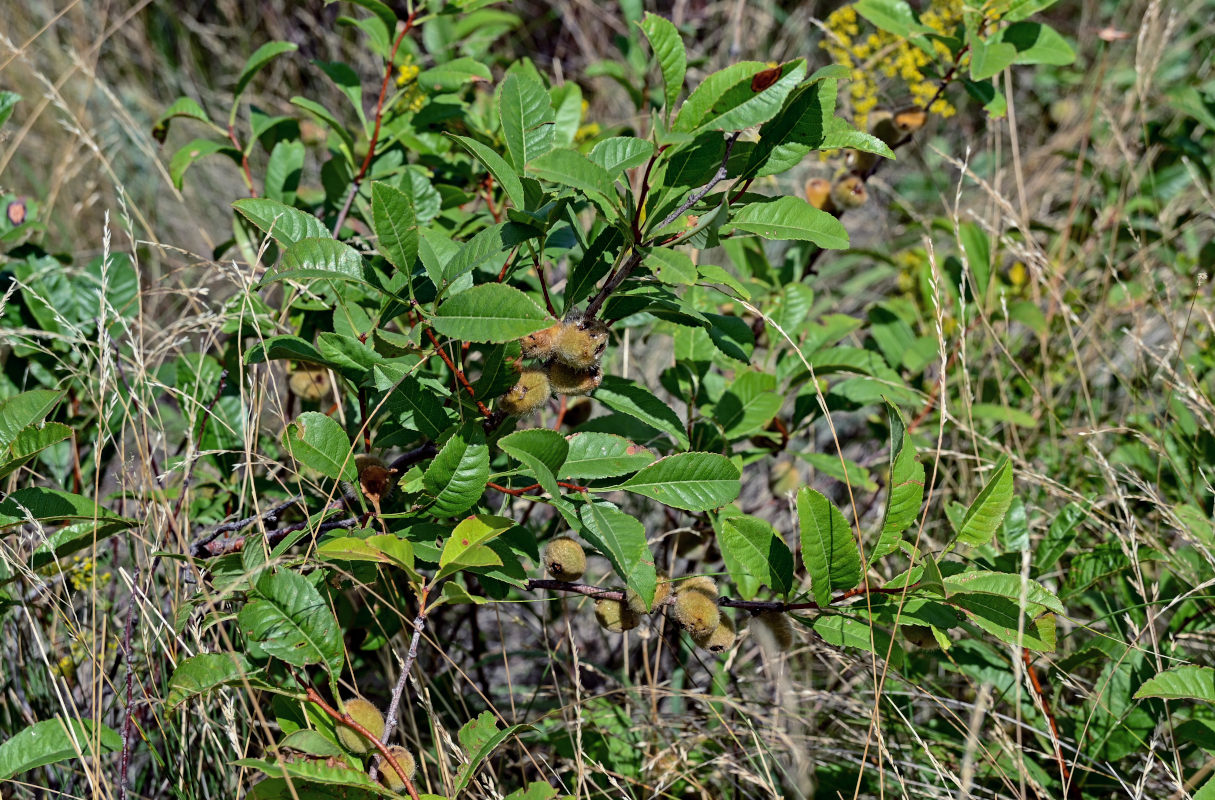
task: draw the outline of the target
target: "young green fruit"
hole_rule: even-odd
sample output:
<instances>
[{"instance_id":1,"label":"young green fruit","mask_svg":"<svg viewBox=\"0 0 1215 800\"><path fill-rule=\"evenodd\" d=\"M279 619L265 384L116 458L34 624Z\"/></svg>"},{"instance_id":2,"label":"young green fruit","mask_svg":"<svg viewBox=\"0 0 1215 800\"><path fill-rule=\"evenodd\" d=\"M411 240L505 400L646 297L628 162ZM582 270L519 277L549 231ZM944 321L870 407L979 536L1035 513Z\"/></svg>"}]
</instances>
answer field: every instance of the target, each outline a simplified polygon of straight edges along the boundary
<instances>
[{"instance_id":1,"label":"young green fruit","mask_svg":"<svg viewBox=\"0 0 1215 800\"><path fill-rule=\"evenodd\" d=\"M552 354L560 362L576 370L585 371L597 366L608 342L609 334L607 326L597 319L576 313L567 317L554 341Z\"/></svg>"},{"instance_id":2,"label":"young green fruit","mask_svg":"<svg viewBox=\"0 0 1215 800\"><path fill-rule=\"evenodd\" d=\"M382 738L385 726L385 721L383 716L375 705L361 697L343 701L343 711L375 737L377 740ZM365 754L373 745L359 732L343 723L339 723L336 728L336 733L340 743L350 752L356 754Z\"/></svg>"},{"instance_id":3,"label":"young green fruit","mask_svg":"<svg viewBox=\"0 0 1215 800\"><path fill-rule=\"evenodd\" d=\"M317 402L330 393L331 385L327 369L316 367L302 366L290 372L289 379L289 387L292 393L306 402Z\"/></svg>"},{"instance_id":4,"label":"young green fruit","mask_svg":"<svg viewBox=\"0 0 1215 800\"><path fill-rule=\"evenodd\" d=\"M733 647L737 638L734 626L729 617L721 614L719 624L706 636L693 636L693 640L697 646L714 653L721 653Z\"/></svg>"},{"instance_id":5,"label":"young green fruit","mask_svg":"<svg viewBox=\"0 0 1215 800\"><path fill-rule=\"evenodd\" d=\"M636 628L640 623L642 617L632 611L621 601L603 598L595 601L595 615L598 622L606 631L613 633L621 633Z\"/></svg>"},{"instance_id":6,"label":"young green fruit","mask_svg":"<svg viewBox=\"0 0 1215 800\"><path fill-rule=\"evenodd\" d=\"M546 370L541 368L529 367L522 371L517 382L498 402L499 409L511 416L526 416L539 410L552 397L552 388Z\"/></svg>"},{"instance_id":7,"label":"young green fruit","mask_svg":"<svg viewBox=\"0 0 1215 800\"><path fill-rule=\"evenodd\" d=\"M554 579L564 581L577 581L585 572L587 562L585 552L579 543L568 537L562 536L551 540L545 544L542 556L542 560L546 570Z\"/></svg>"},{"instance_id":8,"label":"young green fruit","mask_svg":"<svg viewBox=\"0 0 1215 800\"><path fill-rule=\"evenodd\" d=\"M570 366L558 360L549 363L549 378L553 392L558 395L579 396L588 395L600 386L604 376L598 366L593 366L585 371Z\"/></svg>"},{"instance_id":9,"label":"young green fruit","mask_svg":"<svg viewBox=\"0 0 1215 800\"><path fill-rule=\"evenodd\" d=\"M774 611L766 611L756 615L755 620L761 624L771 632L780 651L785 653L793 646L794 640L793 626L787 614Z\"/></svg>"},{"instance_id":10,"label":"young green fruit","mask_svg":"<svg viewBox=\"0 0 1215 800\"><path fill-rule=\"evenodd\" d=\"M669 595L671 588L670 579L665 573L659 572L652 605L652 610L657 610ZM637 614L651 613L651 609L647 609L640 595L629 587L626 591L626 602L630 610Z\"/></svg>"},{"instance_id":11,"label":"young green fruit","mask_svg":"<svg viewBox=\"0 0 1215 800\"><path fill-rule=\"evenodd\" d=\"M701 590L681 588L677 593L672 615L677 623L694 638L708 636L719 626L721 618L715 594L711 595Z\"/></svg>"},{"instance_id":12,"label":"young green fruit","mask_svg":"<svg viewBox=\"0 0 1215 800\"><path fill-rule=\"evenodd\" d=\"M384 786L393 791L402 791L405 787L405 781L388 760L383 760L380 765L380 779ZM389 752L404 771L407 778L411 781L416 771L415 759L408 749L397 745L388 748Z\"/></svg>"},{"instance_id":13,"label":"young green fruit","mask_svg":"<svg viewBox=\"0 0 1215 800\"><path fill-rule=\"evenodd\" d=\"M836 208L843 209L854 209L862 206L868 201L867 190L863 181L855 175L849 175L836 182L831 188L831 199Z\"/></svg>"}]
</instances>

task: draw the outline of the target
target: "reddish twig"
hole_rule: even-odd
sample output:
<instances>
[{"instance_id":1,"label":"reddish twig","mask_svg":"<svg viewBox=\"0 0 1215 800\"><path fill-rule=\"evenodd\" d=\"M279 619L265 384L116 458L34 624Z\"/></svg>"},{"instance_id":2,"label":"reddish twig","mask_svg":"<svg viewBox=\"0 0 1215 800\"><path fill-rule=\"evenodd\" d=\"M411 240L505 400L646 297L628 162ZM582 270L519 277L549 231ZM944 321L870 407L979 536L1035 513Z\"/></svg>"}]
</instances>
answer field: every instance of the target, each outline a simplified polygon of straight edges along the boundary
<instances>
[{"instance_id":1,"label":"reddish twig","mask_svg":"<svg viewBox=\"0 0 1215 800\"><path fill-rule=\"evenodd\" d=\"M393 71L395 56L404 37L411 31L419 9L414 9L406 20L403 27L394 41L389 55L376 106L374 126L366 154L359 170L352 182L342 207L336 219L333 231L334 237L338 236L348 214L354 198L357 193L375 155L382 122L384 106Z\"/></svg>"},{"instance_id":2,"label":"reddish twig","mask_svg":"<svg viewBox=\"0 0 1215 800\"><path fill-rule=\"evenodd\" d=\"M1070 780L1070 775L1062 749L1056 719L1049 705L1044 688L1033 666L1029 648L1022 648L1022 658L1039 706L1046 717L1050 728L1052 741L1063 784L1067 786Z\"/></svg>"},{"instance_id":3,"label":"reddish twig","mask_svg":"<svg viewBox=\"0 0 1215 800\"><path fill-rule=\"evenodd\" d=\"M542 488L539 483L517 488L506 487L496 483L488 482L487 487L509 495L518 497L536 489ZM588 491L588 487L561 481L556 481L560 487L567 488L573 491L584 492Z\"/></svg>"},{"instance_id":4,"label":"reddish twig","mask_svg":"<svg viewBox=\"0 0 1215 800\"><path fill-rule=\"evenodd\" d=\"M381 758L387 760L389 764L403 780L412 800L420 800L412 781L395 757L390 752L385 744L348 714L337 710L327 704L315 689L311 687L306 687L307 698L333 719L353 729L373 745L379 752Z\"/></svg>"},{"instance_id":5,"label":"reddish twig","mask_svg":"<svg viewBox=\"0 0 1215 800\"><path fill-rule=\"evenodd\" d=\"M423 330L442 359L455 376L457 380L466 390L483 416L488 417L492 414L481 400L477 399L475 390L468 381L463 372L453 361L440 344L432 331L428 326Z\"/></svg>"},{"instance_id":6,"label":"reddish twig","mask_svg":"<svg viewBox=\"0 0 1215 800\"><path fill-rule=\"evenodd\" d=\"M234 126L230 123L227 129L227 133L230 140L241 154L241 165L243 177L252 198L257 198L258 194L255 188L249 163L248 158L235 133Z\"/></svg>"}]
</instances>

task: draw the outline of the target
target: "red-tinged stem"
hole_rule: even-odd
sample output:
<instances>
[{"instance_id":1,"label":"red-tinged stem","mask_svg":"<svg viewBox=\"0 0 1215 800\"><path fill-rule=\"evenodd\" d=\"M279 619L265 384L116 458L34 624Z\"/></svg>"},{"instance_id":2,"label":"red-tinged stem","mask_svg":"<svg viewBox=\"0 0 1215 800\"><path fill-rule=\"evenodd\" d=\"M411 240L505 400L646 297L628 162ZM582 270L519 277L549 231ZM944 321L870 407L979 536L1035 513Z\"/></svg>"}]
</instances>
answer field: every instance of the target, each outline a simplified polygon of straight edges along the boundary
<instances>
[{"instance_id":1,"label":"red-tinged stem","mask_svg":"<svg viewBox=\"0 0 1215 800\"><path fill-rule=\"evenodd\" d=\"M478 409L484 417L488 417L492 414L483 402L476 398L476 391L468 381L463 372L452 360L441 346L431 329L427 326L424 331L442 359L455 376L457 380L466 390L473 399Z\"/></svg>"},{"instance_id":2,"label":"red-tinged stem","mask_svg":"<svg viewBox=\"0 0 1215 800\"><path fill-rule=\"evenodd\" d=\"M413 800L420 800L412 781L395 757L391 754L386 745L368 730L352 718L349 714L339 711L328 705L315 689L307 686L306 692L308 699L333 719L351 728L368 741L378 750L381 758L388 761L389 765L394 769L404 782L406 788Z\"/></svg>"},{"instance_id":3,"label":"red-tinged stem","mask_svg":"<svg viewBox=\"0 0 1215 800\"><path fill-rule=\"evenodd\" d=\"M241 166L244 180L250 193L250 197L257 198L258 194L255 188L247 155L240 143L235 133L234 127L230 124L227 129L227 133L230 140L241 154Z\"/></svg>"}]
</instances>

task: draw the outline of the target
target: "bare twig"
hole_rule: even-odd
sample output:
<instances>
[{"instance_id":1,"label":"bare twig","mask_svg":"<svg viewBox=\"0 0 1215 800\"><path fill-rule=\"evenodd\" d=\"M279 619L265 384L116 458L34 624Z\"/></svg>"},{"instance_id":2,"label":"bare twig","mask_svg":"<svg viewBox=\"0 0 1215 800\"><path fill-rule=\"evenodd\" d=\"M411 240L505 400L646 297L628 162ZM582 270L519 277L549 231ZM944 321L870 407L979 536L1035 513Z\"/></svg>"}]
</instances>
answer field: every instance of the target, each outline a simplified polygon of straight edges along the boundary
<instances>
[{"instance_id":1,"label":"bare twig","mask_svg":"<svg viewBox=\"0 0 1215 800\"><path fill-rule=\"evenodd\" d=\"M117 800L125 800L127 795L129 764L133 745L134 725L134 711L132 704L134 673L131 649L131 638L137 615L138 607L140 568L136 566L132 578L132 588L130 604L123 637L123 654L126 670L125 683L125 712L121 734L122 746Z\"/></svg>"},{"instance_id":2,"label":"bare twig","mask_svg":"<svg viewBox=\"0 0 1215 800\"><path fill-rule=\"evenodd\" d=\"M419 601L419 610L413 622L414 631L406 658L404 661L387 710L385 725L381 743L386 744L397 726L399 706L409 674L416 659L419 641L425 625L429 587L423 587ZM377 775L381 759L377 754L368 775L374 780Z\"/></svg>"},{"instance_id":3,"label":"bare twig","mask_svg":"<svg viewBox=\"0 0 1215 800\"><path fill-rule=\"evenodd\" d=\"M302 496L296 495L286 501L258 514L221 524L207 534L194 542L191 546L191 553L197 556L209 544L223 534L238 531L259 520L272 524L277 523L282 513L288 509L302 502Z\"/></svg>"},{"instance_id":4,"label":"bare twig","mask_svg":"<svg viewBox=\"0 0 1215 800\"><path fill-rule=\"evenodd\" d=\"M236 538L212 541L191 550L191 555L197 558L218 556L241 551L248 539L248 535ZM332 530L353 528L365 523L370 515L365 514L355 517L321 523L313 534L317 534ZM290 534L308 528L308 522L301 522L287 527L267 532L265 537L267 545L275 546ZM328 510L339 510L344 506L343 501L338 501L329 505Z\"/></svg>"}]
</instances>

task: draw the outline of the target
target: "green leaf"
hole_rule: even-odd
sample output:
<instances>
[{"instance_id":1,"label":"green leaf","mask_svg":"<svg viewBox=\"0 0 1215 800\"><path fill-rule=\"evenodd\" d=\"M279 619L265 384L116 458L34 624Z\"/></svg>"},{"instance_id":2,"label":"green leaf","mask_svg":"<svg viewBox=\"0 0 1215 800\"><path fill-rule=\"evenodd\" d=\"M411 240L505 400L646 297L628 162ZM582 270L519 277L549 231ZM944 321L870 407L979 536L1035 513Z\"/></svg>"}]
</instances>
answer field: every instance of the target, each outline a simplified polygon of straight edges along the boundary
<instances>
[{"instance_id":1,"label":"green leaf","mask_svg":"<svg viewBox=\"0 0 1215 800\"><path fill-rule=\"evenodd\" d=\"M868 558L871 564L897 550L902 533L917 519L921 509L925 488L925 468L918 460L914 446L906 429L906 425L900 412L893 404L885 402L891 438L889 490L882 525L877 542Z\"/></svg>"},{"instance_id":2,"label":"green leaf","mask_svg":"<svg viewBox=\"0 0 1215 800\"><path fill-rule=\"evenodd\" d=\"M580 518L584 526L582 534L585 539L607 557L617 574L628 586L640 595L647 608L652 604L657 581L654 559L648 545L644 526L635 516L624 513L610 503L594 502L583 506L580 512Z\"/></svg>"},{"instance_id":3,"label":"green leaf","mask_svg":"<svg viewBox=\"0 0 1215 800\"><path fill-rule=\"evenodd\" d=\"M483 163L490 173L505 192L514 207L520 210L526 209L526 199L523 185L511 166L498 153L487 146L470 138L451 134L446 134L459 143L475 157Z\"/></svg>"},{"instance_id":4,"label":"green leaf","mask_svg":"<svg viewBox=\"0 0 1215 800\"><path fill-rule=\"evenodd\" d=\"M1015 61L1017 54L1016 48L1012 45L1003 43L997 40L982 41L975 37L971 43L970 79L977 81L985 80L1001 72Z\"/></svg>"},{"instance_id":5,"label":"green leaf","mask_svg":"<svg viewBox=\"0 0 1215 800\"><path fill-rule=\"evenodd\" d=\"M477 268L508 249L513 245L504 240L504 231L509 227L514 228L513 223L499 223L481 230L470 239L461 244L460 248L444 267L444 284L449 285L455 282L460 276Z\"/></svg>"},{"instance_id":6,"label":"green leaf","mask_svg":"<svg viewBox=\"0 0 1215 800\"><path fill-rule=\"evenodd\" d=\"M780 113L761 127L759 140L753 148L741 178L746 179L782 173L798 164L806 154L822 146L827 129L828 123L833 117L838 90L836 81L828 78L797 89Z\"/></svg>"},{"instance_id":7,"label":"green leaf","mask_svg":"<svg viewBox=\"0 0 1215 800\"><path fill-rule=\"evenodd\" d=\"M569 451L569 445L564 436L555 431L541 428L513 432L497 442L502 450L515 458L526 466L545 490L553 497L560 496L560 489L556 481L556 476L564 463Z\"/></svg>"},{"instance_id":8,"label":"green leaf","mask_svg":"<svg viewBox=\"0 0 1215 800\"><path fill-rule=\"evenodd\" d=\"M298 667L324 662L334 674L340 673L344 658L342 631L328 603L315 586L300 574L286 569L275 572L263 572L256 584L258 596L243 607L238 616L238 624L246 636L268 654Z\"/></svg>"},{"instance_id":9,"label":"green leaf","mask_svg":"<svg viewBox=\"0 0 1215 800\"><path fill-rule=\"evenodd\" d=\"M767 239L809 241L824 249L841 249L849 246L848 233L840 221L831 215L818 209L800 197L784 196L777 199L753 202L742 206L722 228L722 234L735 230L756 234Z\"/></svg>"},{"instance_id":10,"label":"green leaf","mask_svg":"<svg viewBox=\"0 0 1215 800\"><path fill-rule=\"evenodd\" d=\"M232 118L235 118L237 104L253 77L273 59L281 54L297 50L298 46L293 43L278 41L271 41L261 46L249 57L238 78L233 94L233 107Z\"/></svg>"},{"instance_id":11,"label":"green leaf","mask_svg":"<svg viewBox=\"0 0 1215 800\"><path fill-rule=\"evenodd\" d=\"M764 63L752 61L739 62L707 76L683 104L672 126L674 131L693 132L704 129L734 131L764 122L775 116L790 93L806 75L805 60L799 59L782 65L780 78L758 91L753 82L758 74L768 69Z\"/></svg>"},{"instance_id":12,"label":"green leaf","mask_svg":"<svg viewBox=\"0 0 1215 800\"><path fill-rule=\"evenodd\" d=\"M278 201L264 198L244 198L234 202L233 207L264 233L268 235L281 247L286 248L305 239L331 239L330 233L319 219L312 215Z\"/></svg>"},{"instance_id":13,"label":"green leaf","mask_svg":"<svg viewBox=\"0 0 1215 800\"><path fill-rule=\"evenodd\" d=\"M949 602L964 611L969 619L981 628L1006 643L1042 652L1054 652L1056 645L1056 627L1054 614L1047 614L1035 619L1021 610L1016 602L1000 596L976 593L951 595Z\"/></svg>"},{"instance_id":14,"label":"green leaf","mask_svg":"<svg viewBox=\"0 0 1215 800\"><path fill-rule=\"evenodd\" d=\"M335 764L329 761L242 758L231 762L233 766L256 770L270 777L261 781L245 796L245 800L329 800L334 797L346 800L367 800L373 797L393 798L401 795L389 791L361 770L351 769L347 764ZM350 787L341 790L335 787Z\"/></svg>"},{"instance_id":15,"label":"green leaf","mask_svg":"<svg viewBox=\"0 0 1215 800\"><path fill-rule=\"evenodd\" d=\"M461 792L466 788L476 772L496 747L508 738L521 732L534 729L529 725L512 725L502 730L497 730L497 722L492 712L486 711L481 713L477 719L469 722L459 731L459 739L469 756L469 762L461 768L457 776L453 797L459 797Z\"/></svg>"},{"instance_id":16,"label":"green leaf","mask_svg":"<svg viewBox=\"0 0 1215 800\"><path fill-rule=\"evenodd\" d=\"M332 366L313 344L297 336L284 334L279 336L269 337L251 347L245 354L245 364L264 363L268 361L285 359L302 361L323 366Z\"/></svg>"},{"instance_id":17,"label":"green leaf","mask_svg":"<svg viewBox=\"0 0 1215 800\"><path fill-rule=\"evenodd\" d=\"M740 493L739 470L732 461L717 453L690 452L667 456L642 469L623 483L604 491L621 489L646 496L672 507L692 511L705 511L718 508L734 501Z\"/></svg>"},{"instance_id":18,"label":"green leaf","mask_svg":"<svg viewBox=\"0 0 1215 800\"><path fill-rule=\"evenodd\" d=\"M328 62L314 59L313 63L326 74L342 94L347 98L359 119L362 128L370 134L368 122L364 111L362 95L362 88L358 73L348 64L341 62Z\"/></svg>"},{"instance_id":19,"label":"green leaf","mask_svg":"<svg viewBox=\"0 0 1215 800\"><path fill-rule=\"evenodd\" d=\"M302 239L287 247L277 268L263 278L261 285L283 280L332 279L365 283L362 257L353 247L330 238L317 238L312 237Z\"/></svg>"},{"instance_id":20,"label":"green leaf","mask_svg":"<svg viewBox=\"0 0 1215 800\"><path fill-rule=\"evenodd\" d=\"M1215 703L1215 668L1191 665L1180 665L1166 670L1145 681L1134 694L1134 699L1157 698L1169 700L1197 700L1209 703Z\"/></svg>"},{"instance_id":21,"label":"green leaf","mask_svg":"<svg viewBox=\"0 0 1215 800\"><path fill-rule=\"evenodd\" d=\"M527 167L528 171L541 179L573 188L580 191L597 204L608 216L616 216L618 200L612 176L605 169L574 150L560 149L550 151L532 160Z\"/></svg>"},{"instance_id":22,"label":"green leaf","mask_svg":"<svg viewBox=\"0 0 1215 800\"><path fill-rule=\"evenodd\" d=\"M602 383L595 393L595 399L615 411L631 416L668 435L683 448L688 447L689 442L681 420L670 406L660 400L647 389L632 380L612 375L605 375Z\"/></svg>"},{"instance_id":23,"label":"green leaf","mask_svg":"<svg viewBox=\"0 0 1215 800\"><path fill-rule=\"evenodd\" d=\"M400 568L417 580L419 576L414 569L414 555L413 546L410 541L391 534L378 534L366 538L350 537L339 537L327 539L317 547L317 554L321 557L330 560L359 561L370 562Z\"/></svg>"},{"instance_id":24,"label":"green leaf","mask_svg":"<svg viewBox=\"0 0 1215 800\"><path fill-rule=\"evenodd\" d=\"M754 516L741 515L727 518L722 522L718 540L723 557L732 576L741 571L769 587L782 596L787 596L793 589L794 562L792 553L771 524Z\"/></svg>"},{"instance_id":25,"label":"green leaf","mask_svg":"<svg viewBox=\"0 0 1215 800\"><path fill-rule=\"evenodd\" d=\"M522 174L524 167L533 159L550 150L553 144L553 124L555 117L548 94L540 83L534 79L513 72L499 85L498 102L503 137L506 143L509 160L518 174Z\"/></svg>"},{"instance_id":26,"label":"green leaf","mask_svg":"<svg viewBox=\"0 0 1215 800\"><path fill-rule=\"evenodd\" d=\"M437 516L450 517L463 513L474 505L484 491L489 478L489 450L483 430L476 423L468 423L453 435L443 446L423 475L423 487L435 500L432 510Z\"/></svg>"},{"instance_id":27,"label":"green leaf","mask_svg":"<svg viewBox=\"0 0 1215 800\"><path fill-rule=\"evenodd\" d=\"M450 298L440 306L433 320L434 329L441 334L461 341L498 343L513 341L533 332L549 327L552 322L545 310L515 287L497 283L488 283L475 286Z\"/></svg>"},{"instance_id":28,"label":"green leaf","mask_svg":"<svg viewBox=\"0 0 1215 800\"><path fill-rule=\"evenodd\" d=\"M421 86L436 92L454 92L465 84L479 81L488 82L493 78L489 67L469 57L460 57L423 71L417 77L417 83Z\"/></svg>"},{"instance_id":29,"label":"green leaf","mask_svg":"<svg viewBox=\"0 0 1215 800\"><path fill-rule=\"evenodd\" d=\"M113 513L86 497L61 490L41 487L26 487L10 492L0 503L0 530L26 524L33 520L46 525L67 523L52 533L34 552L29 561L30 569L37 569L119 532L136 526L140 522Z\"/></svg>"},{"instance_id":30,"label":"green leaf","mask_svg":"<svg viewBox=\"0 0 1215 800\"><path fill-rule=\"evenodd\" d=\"M890 664L897 669L901 667L906 658L904 649L897 641L893 641L888 632L868 622L837 614L824 614L817 617L812 624L813 631L827 643L837 647L848 647L874 653L884 660L889 652Z\"/></svg>"},{"instance_id":31,"label":"green leaf","mask_svg":"<svg viewBox=\"0 0 1215 800\"><path fill-rule=\"evenodd\" d=\"M320 412L305 412L288 425L283 435L284 444L289 454L297 461L329 478L350 481L357 481L357 471L348 436L337 421Z\"/></svg>"},{"instance_id":32,"label":"green leaf","mask_svg":"<svg viewBox=\"0 0 1215 800\"><path fill-rule=\"evenodd\" d=\"M217 653L205 653L187 658L179 662L169 680L166 704L170 709L191 698L204 694L220 686L240 684L247 679L254 671L244 656L238 653L221 652Z\"/></svg>"},{"instance_id":33,"label":"green leaf","mask_svg":"<svg viewBox=\"0 0 1215 800\"><path fill-rule=\"evenodd\" d=\"M10 91L0 91L0 128L7 122L16 106L22 99L21 95Z\"/></svg>"},{"instance_id":34,"label":"green leaf","mask_svg":"<svg viewBox=\"0 0 1215 800\"><path fill-rule=\"evenodd\" d=\"M354 141L352 136L328 109L311 99L300 96L291 97L290 103L304 110L315 117L330 131L336 134L345 146L344 154L346 161L354 161Z\"/></svg>"},{"instance_id":35,"label":"green leaf","mask_svg":"<svg viewBox=\"0 0 1215 800\"><path fill-rule=\"evenodd\" d=\"M31 461L47 448L57 443L71 438L73 432L71 428L61 423L47 423L43 425L31 425L19 433L15 441L11 444L5 457L0 462L0 477L5 477Z\"/></svg>"},{"instance_id":36,"label":"green leaf","mask_svg":"<svg viewBox=\"0 0 1215 800\"><path fill-rule=\"evenodd\" d=\"M1011 464L1007 457L1003 457L996 467L991 477L964 515L958 534L958 542L976 547L989 542L999 527L1011 503L1013 492L1013 473Z\"/></svg>"},{"instance_id":37,"label":"green leaf","mask_svg":"<svg viewBox=\"0 0 1215 800\"><path fill-rule=\"evenodd\" d=\"M494 551L485 545L516 525L515 521L507 518L488 515L475 515L462 520L455 528L445 544L439 559L440 572L435 580L468 566L497 566L503 563Z\"/></svg>"},{"instance_id":38,"label":"green leaf","mask_svg":"<svg viewBox=\"0 0 1215 800\"><path fill-rule=\"evenodd\" d=\"M217 131L222 132L222 129L211 120L204 109L191 97L181 97L172 103L157 119L152 128L152 136L158 142L163 144L167 136L171 120L180 117L190 118L202 122ZM0 114L6 118L6 114L0 108ZM0 119L1 126L4 119Z\"/></svg>"},{"instance_id":39,"label":"green leaf","mask_svg":"<svg viewBox=\"0 0 1215 800\"><path fill-rule=\"evenodd\" d=\"M668 111L673 108L682 90L687 66L687 54L678 30L672 22L648 11L643 20L638 23L658 61L664 85L664 108Z\"/></svg>"},{"instance_id":40,"label":"green leaf","mask_svg":"<svg viewBox=\"0 0 1215 800\"><path fill-rule=\"evenodd\" d=\"M227 143L203 139L194 139L179 149L170 159L169 170L171 180L174 186L180 190L183 185L184 174L191 166L201 159L218 154L224 155L238 165L241 161L241 154L238 149Z\"/></svg>"},{"instance_id":41,"label":"green leaf","mask_svg":"<svg viewBox=\"0 0 1215 800\"><path fill-rule=\"evenodd\" d=\"M1059 599L1051 592L1036 581L1026 578L1023 585L1022 575L981 570L972 570L948 576L942 580L947 594L966 593L989 594L1000 596L1019 604L1023 590L1026 601L1039 608L1026 608L1036 616L1044 609L1059 614L1064 614L1065 610Z\"/></svg>"},{"instance_id":42,"label":"green leaf","mask_svg":"<svg viewBox=\"0 0 1215 800\"><path fill-rule=\"evenodd\" d=\"M784 399L783 395L776 391L776 377L768 373L752 370L741 371L714 406L713 416L720 424L725 438L731 440L750 435L764 428L780 410Z\"/></svg>"},{"instance_id":43,"label":"green leaf","mask_svg":"<svg viewBox=\"0 0 1215 800\"><path fill-rule=\"evenodd\" d=\"M55 408L63 394L60 390L35 389L17 394L0 400L0 447L7 447L12 444L19 434L29 426L42 421Z\"/></svg>"},{"instance_id":44,"label":"green leaf","mask_svg":"<svg viewBox=\"0 0 1215 800\"><path fill-rule=\"evenodd\" d=\"M1061 35L1048 25L1029 22L1018 22L1000 31L995 38L1003 43L1000 47L1011 46L1015 51L1015 64L1047 64L1061 66L1071 64L1075 61L1075 51Z\"/></svg>"},{"instance_id":45,"label":"green leaf","mask_svg":"<svg viewBox=\"0 0 1215 800\"><path fill-rule=\"evenodd\" d=\"M914 13L906 0L858 0L853 6L858 14L879 28L903 39L914 33L924 33L931 32L930 28L916 21Z\"/></svg>"},{"instance_id":46,"label":"green leaf","mask_svg":"<svg viewBox=\"0 0 1215 800\"><path fill-rule=\"evenodd\" d=\"M594 479L620 476L637 470L653 462L655 457L652 452L620 436L607 433L585 432L574 434L568 438L568 455L559 473L560 478Z\"/></svg>"},{"instance_id":47,"label":"green leaf","mask_svg":"<svg viewBox=\"0 0 1215 800\"><path fill-rule=\"evenodd\" d=\"M1047 533L1040 542L1036 551L1033 563L1040 574L1053 567L1070 546L1076 537L1078 524L1084 519L1087 513L1084 506L1072 501L1060 511L1051 522Z\"/></svg>"},{"instance_id":48,"label":"green leaf","mask_svg":"<svg viewBox=\"0 0 1215 800\"><path fill-rule=\"evenodd\" d=\"M618 178L625 170L639 166L647 161L654 153L654 144L648 140L622 136L608 138L598 142L588 155L589 160L604 168L613 179Z\"/></svg>"},{"instance_id":49,"label":"green leaf","mask_svg":"<svg viewBox=\"0 0 1215 800\"><path fill-rule=\"evenodd\" d=\"M712 323L707 332L712 343L720 352L745 364L749 363L754 347L754 335L746 321L734 316L705 313L704 317Z\"/></svg>"},{"instance_id":50,"label":"green leaf","mask_svg":"<svg viewBox=\"0 0 1215 800\"><path fill-rule=\"evenodd\" d=\"M100 755L122 749L121 735L107 726L75 718L66 723L58 717L29 725L0 744L0 781L7 781L16 775L42 766L76 758L78 754L94 759Z\"/></svg>"},{"instance_id":51,"label":"green leaf","mask_svg":"<svg viewBox=\"0 0 1215 800\"><path fill-rule=\"evenodd\" d=\"M802 487L797 494L797 507L800 526L803 558L811 578L815 602L824 607L830 600L832 591L853 589L860 581L862 576L860 556L852 530L842 512L822 494L808 487Z\"/></svg>"},{"instance_id":52,"label":"green leaf","mask_svg":"<svg viewBox=\"0 0 1215 800\"><path fill-rule=\"evenodd\" d=\"M408 274L412 272L418 253L418 225L412 197L388 184L377 181L371 185L373 226L377 239L377 248L398 271Z\"/></svg>"}]
</instances>

